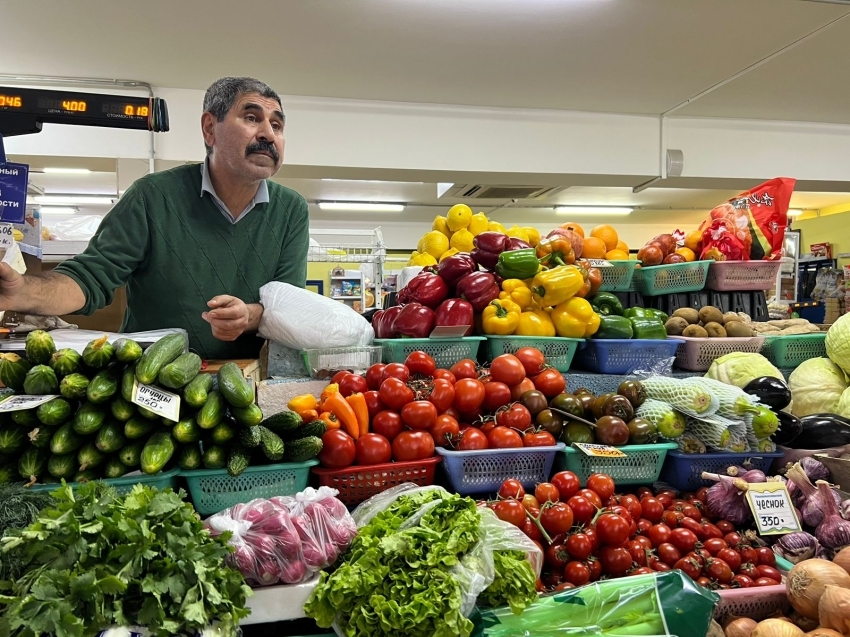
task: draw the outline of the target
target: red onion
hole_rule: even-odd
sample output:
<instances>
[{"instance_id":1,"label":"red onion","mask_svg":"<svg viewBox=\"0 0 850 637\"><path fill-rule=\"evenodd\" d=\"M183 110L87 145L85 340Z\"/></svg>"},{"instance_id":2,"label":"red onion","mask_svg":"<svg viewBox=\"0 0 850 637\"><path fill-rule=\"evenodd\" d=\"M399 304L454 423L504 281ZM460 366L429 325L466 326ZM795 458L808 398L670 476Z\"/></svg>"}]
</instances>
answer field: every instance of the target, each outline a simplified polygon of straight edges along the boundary
<instances>
[{"instance_id":1,"label":"red onion","mask_svg":"<svg viewBox=\"0 0 850 637\"><path fill-rule=\"evenodd\" d=\"M823 520L816 530L816 536L819 542L827 548L835 551L850 545L850 521L845 520L840 516L836 501L830 497L833 493L826 481L820 480L817 483L817 488L825 507Z\"/></svg>"},{"instance_id":2,"label":"red onion","mask_svg":"<svg viewBox=\"0 0 850 637\"><path fill-rule=\"evenodd\" d=\"M794 532L786 535L779 539L773 547L774 552L794 564L815 556L820 546L816 538L810 534L805 532Z\"/></svg>"},{"instance_id":3,"label":"red onion","mask_svg":"<svg viewBox=\"0 0 850 637\"><path fill-rule=\"evenodd\" d=\"M846 519L850 519L850 499L841 502L839 507L841 515Z\"/></svg>"},{"instance_id":4,"label":"red onion","mask_svg":"<svg viewBox=\"0 0 850 637\"><path fill-rule=\"evenodd\" d=\"M742 525L752 520L751 511L742 494L748 489L748 483L744 479L703 472L702 478L718 482L707 490L706 497L706 502L709 512L719 518L725 519L735 525Z\"/></svg>"},{"instance_id":5,"label":"red onion","mask_svg":"<svg viewBox=\"0 0 850 637\"><path fill-rule=\"evenodd\" d=\"M811 483L802 467L800 463L795 463L786 473L795 483L803 495L799 506L803 522L808 526L814 528L818 526L824 518L824 503L818 489ZM836 506L840 503L840 496L834 491L828 488L830 496Z\"/></svg>"}]
</instances>

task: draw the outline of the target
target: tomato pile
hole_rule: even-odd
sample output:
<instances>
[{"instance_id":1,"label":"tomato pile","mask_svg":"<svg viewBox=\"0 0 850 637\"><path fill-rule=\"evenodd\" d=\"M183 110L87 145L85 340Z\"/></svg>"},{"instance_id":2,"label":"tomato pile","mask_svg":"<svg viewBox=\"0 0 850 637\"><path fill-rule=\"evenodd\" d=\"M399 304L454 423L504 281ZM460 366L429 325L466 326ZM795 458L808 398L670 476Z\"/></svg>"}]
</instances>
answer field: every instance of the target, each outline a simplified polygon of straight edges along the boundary
<instances>
[{"instance_id":1,"label":"tomato pile","mask_svg":"<svg viewBox=\"0 0 850 637\"><path fill-rule=\"evenodd\" d=\"M726 520L712 520L705 507L706 489L679 497L672 491L654 492L643 486L634 493L616 494L615 480L604 474L592 474L583 489L578 477L568 470L554 474L550 483L539 483L532 493L527 493L520 482L510 479L501 484L496 501L486 503L499 518L517 526L540 547L545 556L544 567L538 587L542 590L561 590L580 586L600 579L680 569L705 588L720 589L778 585L781 581L773 551L757 538L744 537Z\"/></svg>"}]
</instances>

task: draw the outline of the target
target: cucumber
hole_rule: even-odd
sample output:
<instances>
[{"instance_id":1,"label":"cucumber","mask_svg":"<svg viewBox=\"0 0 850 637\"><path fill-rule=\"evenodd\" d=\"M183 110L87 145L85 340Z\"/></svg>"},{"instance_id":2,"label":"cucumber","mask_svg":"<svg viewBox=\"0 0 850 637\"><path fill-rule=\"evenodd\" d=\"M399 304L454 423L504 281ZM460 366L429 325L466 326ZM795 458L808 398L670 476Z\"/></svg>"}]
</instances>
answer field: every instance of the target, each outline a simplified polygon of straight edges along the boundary
<instances>
[{"instance_id":1,"label":"cucumber","mask_svg":"<svg viewBox=\"0 0 850 637\"><path fill-rule=\"evenodd\" d=\"M24 430L20 427L12 423L0 426L0 453L5 454L11 454L16 453L22 450L28 442L27 436Z\"/></svg>"},{"instance_id":2,"label":"cucumber","mask_svg":"<svg viewBox=\"0 0 850 637\"><path fill-rule=\"evenodd\" d=\"M231 450L228 458L227 467L229 475L236 477L245 471L250 464L250 453L240 445L236 445Z\"/></svg>"},{"instance_id":3,"label":"cucumber","mask_svg":"<svg viewBox=\"0 0 850 637\"><path fill-rule=\"evenodd\" d=\"M34 365L45 365L49 363L56 349L54 341L51 335L47 332L43 330L35 330L28 333L25 344L25 348L26 358Z\"/></svg>"},{"instance_id":4,"label":"cucumber","mask_svg":"<svg viewBox=\"0 0 850 637\"><path fill-rule=\"evenodd\" d=\"M57 430L51 439L50 444L50 449L51 453L59 455L68 454L80 448L84 441L83 437L74 431L72 423L67 423Z\"/></svg>"},{"instance_id":5,"label":"cucumber","mask_svg":"<svg viewBox=\"0 0 850 637\"><path fill-rule=\"evenodd\" d=\"M44 424L50 426L59 426L66 422L72 415L72 408L70 403L63 398L55 398L39 406L36 410L37 418Z\"/></svg>"},{"instance_id":6,"label":"cucumber","mask_svg":"<svg viewBox=\"0 0 850 637\"><path fill-rule=\"evenodd\" d=\"M192 352L187 352L162 368L157 377L158 384L171 389L179 389L183 387L193 380L198 374L200 370L202 362L200 356Z\"/></svg>"},{"instance_id":7,"label":"cucumber","mask_svg":"<svg viewBox=\"0 0 850 637\"><path fill-rule=\"evenodd\" d=\"M259 426L256 428L260 431L261 437L261 445L263 452L268 459L272 461L278 461L284 456L284 444L280 437L265 427Z\"/></svg>"},{"instance_id":8,"label":"cucumber","mask_svg":"<svg viewBox=\"0 0 850 637\"><path fill-rule=\"evenodd\" d=\"M303 462L314 458L321 452L322 446L322 439L311 436L286 443L283 459L286 462Z\"/></svg>"},{"instance_id":9,"label":"cucumber","mask_svg":"<svg viewBox=\"0 0 850 637\"><path fill-rule=\"evenodd\" d=\"M37 410L33 408L34 409L20 410L13 412L11 418L13 423L23 427L33 427L38 426L40 422L37 417Z\"/></svg>"},{"instance_id":10,"label":"cucumber","mask_svg":"<svg viewBox=\"0 0 850 637\"><path fill-rule=\"evenodd\" d=\"M231 407L230 412L236 422L243 426L252 427L260 424L263 419L263 414L257 403L252 403L248 406L243 408L235 407Z\"/></svg>"},{"instance_id":11,"label":"cucumber","mask_svg":"<svg viewBox=\"0 0 850 637\"><path fill-rule=\"evenodd\" d=\"M73 419L72 424L75 432L81 435L89 435L98 431L106 420L107 411L105 405L98 405L88 402L84 402Z\"/></svg>"},{"instance_id":12,"label":"cucumber","mask_svg":"<svg viewBox=\"0 0 850 637\"><path fill-rule=\"evenodd\" d=\"M194 408L199 408L203 406L207 400L208 394L213 389L214 380L212 374L200 373L186 385L183 391L183 396L185 403Z\"/></svg>"},{"instance_id":13,"label":"cucumber","mask_svg":"<svg viewBox=\"0 0 850 637\"><path fill-rule=\"evenodd\" d=\"M178 333L165 336L149 347L144 352L137 362L135 372L137 380L144 384L152 384L156 379L161 369L176 359L187 349L188 343L184 334Z\"/></svg>"},{"instance_id":14,"label":"cucumber","mask_svg":"<svg viewBox=\"0 0 850 637\"><path fill-rule=\"evenodd\" d=\"M72 453L62 455L52 455L48 461L47 468L48 473L53 476L60 479L70 479L78 470L76 458L76 454Z\"/></svg>"},{"instance_id":15,"label":"cucumber","mask_svg":"<svg viewBox=\"0 0 850 637\"><path fill-rule=\"evenodd\" d=\"M123 373L121 383L121 397L128 402L132 402L132 393L135 376L135 366L128 366Z\"/></svg>"},{"instance_id":16,"label":"cucumber","mask_svg":"<svg viewBox=\"0 0 850 637\"><path fill-rule=\"evenodd\" d=\"M294 412L286 410L265 418L260 424L265 427L284 438L294 432L302 426L302 420L300 416Z\"/></svg>"},{"instance_id":17,"label":"cucumber","mask_svg":"<svg viewBox=\"0 0 850 637\"><path fill-rule=\"evenodd\" d=\"M0 484L5 484L13 482L18 480L18 476L17 472L14 468L7 466L0 466Z\"/></svg>"},{"instance_id":18,"label":"cucumber","mask_svg":"<svg viewBox=\"0 0 850 637\"><path fill-rule=\"evenodd\" d=\"M144 437L151 433L156 427L156 423L150 420L135 416L124 424L124 435L129 440L136 440Z\"/></svg>"},{"instance_id":19,"label":"cucumber","mask_svg":"<svg viewBox=\"0 0 850 637\"><path fill-rule=\"evenodd\" d=\"M200 469L202 466L202 454L198 445L196 444L185 444L187 445L182 445L178 453L177 462L178 466L184 470L191 470Z\"/></svg>"},{"instance_id":20,"label":"cucumber","mask_svg":"<svg viewBox=\"0 0 850 637\"><path fill-rule=\"evenodd\" d=\"M250 382L243 376L242 372L236 363L232 362L226 362L220 369L218 373L218 388L225 400L231 405L235 407L246 407L255 401L254 391Z\"/></svg>"},{"instance_id":21,"label":"cucumber","mask_svg":"<svg viewBox=\"0 0 850 637\"><path fill-rule=\"evenodd\" d=\"M146 419L151 420L157 420L161 417L157 413L139 405L137 405L137 410L139 415Z\"/></svg>"},{"instance_id":22,"label":"cucumber","mask_svg":"<svg viewBox=\"0 0 850 637\"><path fill-rule=\"evenodd\" d=\"M137 342L128 338L122 338L115 341L113 345L115 357L119 362L126 363L134 363L142 356L143 350Z\"/></svg>"},{"instance_id":23,"label":"cucumber","mask_svg":"<svg viewBox=\"0 0 850 637\"><path fill-rule=\"evenodd\" d=\"M177 442L182 443L192 443L200 440L202 430L197 424L193 418L184 418L174 425L172 431L172 435Z\"/></svg>"},{"instance_id":24,"label":"cucumber","mask_svg":"<svg viewBox=\"0 0 850 637\"><path fill-rule=\"evenodd\" d=\"M114 396L110 405L110 409L112 414L115 419L121 422L126 422L132 418L136 411L135 406L131 403L127 401L121 396Z\"/></svg>"},{"instance_id":25,"label":"cucumber","mask_svg":"<svg viewBox=\"0 0 850 637\"><path fill-rule=\"evenodd\" d=\"M91 380L87 389L87 399L93 403L102 403L107 401L117 393L119 388L119 378L117 374L114 370L102 370L95 375Z\"/></svg>"},{"instance_id":26,"label":"cucumber","mask_svg":"<svg viewBox=\"0 0 850 637\"><path fill-rule=\"evenodd\" d=\"M98 450L93 442L89 442L82 446L79 450L76 457L80 471L84 471L89 468L94 468L100 466L106 460L106 456Z\"/></svg>"},{"instance_id":27,"label":"cucumber","mask_svg":"<svg viewBox=\"0 0 850 637\"><path fill-rule=\"evenodd\" d=\"M112 453L118 451L126 443L126 439L123 433L123 428L119 423L109 422L102 426L97 433L95 440L95 444L98 450L104 453Z\"/></svg>"},{"instance_id":28,"label":"cucumber","mask_svg":"<svg viewBox=\"0 0 850 637\"><path fill-rule=\"evenodd\" d=\"M31 395L47 395L55 393L58 389L59 383L55 373L49 366L43 365L36 365L27 372L24 381L23 388L25 393Z\"/></svg>"},{"instance_id":29,"label":"cucumber","mask_svg":"<svg viewBox=\"0 0 850 637\"><path fill-rule=\"evenodd\" d=\"M43 425L34 429L27 434L31 445L36 448L41 449L45 449L49 448L52 437L57 430L54 428L43 426Z\"/></svg>"},{"instance_id":30,"label":"cucumber","mask_svg":"<svg viewBox=\"0 0 850 637\"><path fill-rule=\"evenodd\" d=\"M53 353L49 365L59 377L64 377L81 371L82 367L82 356L75 350L70 348L66 348Z\"/></svg>"},{"instance_id":31,"label":"cucumber","mask_svg":"<svg viewBox=\"0 0 850 637\"><path fill-rule=\"evenodd\" d=\"M105 478L120 478L130 471L125 464L117 457L112 457L107 463L103 470Z\"/></svg>"},{"instance_id":32,"label":"cucumber","mask_svg":"<svg viewBox=\"0 0 850 637\"><path fill-rule=\"evenodd\" d=\"M217 425L224 417L225 409L224 401L220 392L214 390L209 393L206 403L201 408L196 417L196 421L201 428L207 429L211 429Z\"/></svg>"},{"instance_id":33,"label":"cucumber","mask_svg":"<svg viewBox=\"0 0 850 637\"><path fill-rule=\"evenodd\" d=\"M169 461L175 452L175 448L174 441L170 432L157 432L152 435L144 446L140 458L141 468L144 473L149 474L155 474L161 471Z\"/></svg>"},{"instance_id":34,"label":"cucumber","mask_svg":"<svg viewBox=\"0 0 850 637\"><path fill-rule=\"evenodd\" d=\"M210 431L210 440L216 444L223 445L236 437L236 431L231 422L227 420L223 420Z\"/></svg>"},{"instance_id":35,"label":"cucumber","mask_svg":"<svg viewBox=\"0 0 850 637\"><path fill-rule=\"evenodd\" d=\"M60 394L67 399L72 400L80 400L85 398L90 381L87 377L80 373L73 373L64 377L60 383Z\"/></svg>"},{"instance_id":36,"label":"cucumber","mask_svg":"<svg viewBox=\"0 0 850 637\"><path fill-rule=\"evenodd\" d=\"M325 422L320 420L316 420L308 423L291 432L287 432L289 436L280 436L286 442L311 436L321 438L327 430L327 426Z\"/></svg>"},{"instance_id":37,"label":"cucumber","mask_svg":"<svg viewBox=\"0 0 850 637\"><path fill-rule=\"evenodd\" d=\"M223 447L216 445L211 445L205 449L202 457L202 461L205 468L210 469L220 469L225 467L227 463L228 455Z\"/></svg>"},{"instance_id":38,"label":"cucumber","mask_svg":"<svg viewBox=\"0 0 850 637\"><path fill-rule=\"evenodd\" d=\"M26 375L32 365L25 359L15 353L10 352L0 354L0 381L7 387L17 392L22 392Z\"/></svg>"},{"instance_id":39,"label":"cucumber","mask_svg":"<svg viewBox=\"0 0 850 637\"><path fill-rule=\"evenodd\" d=\"M128 468L135 468L139 466L142 451L145 445L145 441L138 441L134 443L126 445L122 448L118 455L119 460Z\"/></svg>"},{"instance_id":40,"label":"cucumber","mask_svg":"<svg viewBox=\"0 0 850 637\"><path fill-rule=\"evenodd\" d=\"M27 481L37 477L45 472L47 464L50 454L48 450L44 449L30 448L22 454L18 462L18 474Z\"/></svg>"},{"instance_id":41,"label":"cucumber","mask_svg":"<svg viewBox=\"0 0 850 637\"><path fill-rule=\"evenodd\" d=\"M239 437L239 441L243 447L252 449L260 446L262 440L262 436L259 427L255 427L253 428L245 428L240 431Z\"/></svg>"},{"instance_id":42,"label":"cucumber","mask_svg":"<svg viewBox=\"0 0 850 637\"><path fill-rule=\"evenodd\" d=\"M105 368L110 362L114 353L114 348L108 341L108 335L103 336L88 343L84 349L82 356L83 361L89 368L97 370Z\"/></svg>"}]
</instances>

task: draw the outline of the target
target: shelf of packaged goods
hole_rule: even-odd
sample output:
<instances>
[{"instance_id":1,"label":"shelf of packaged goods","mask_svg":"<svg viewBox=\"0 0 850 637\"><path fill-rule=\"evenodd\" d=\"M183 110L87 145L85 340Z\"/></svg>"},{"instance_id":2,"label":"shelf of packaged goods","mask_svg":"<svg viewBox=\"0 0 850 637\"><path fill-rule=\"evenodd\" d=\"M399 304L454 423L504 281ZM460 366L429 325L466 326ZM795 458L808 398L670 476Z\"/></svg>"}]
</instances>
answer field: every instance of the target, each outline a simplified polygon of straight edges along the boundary
<instances>
[{"instance_id":1,"label":"shelf of packaged goods","mask_svg":"<svg viewBox=\"0 0 850 637\"><path fill-rule=\"evenodd\" d=\"M330 298L333 300L360 300L362 297L358 295L341 295L339 296L334 296Z\"/></svg>"}]
</instances>

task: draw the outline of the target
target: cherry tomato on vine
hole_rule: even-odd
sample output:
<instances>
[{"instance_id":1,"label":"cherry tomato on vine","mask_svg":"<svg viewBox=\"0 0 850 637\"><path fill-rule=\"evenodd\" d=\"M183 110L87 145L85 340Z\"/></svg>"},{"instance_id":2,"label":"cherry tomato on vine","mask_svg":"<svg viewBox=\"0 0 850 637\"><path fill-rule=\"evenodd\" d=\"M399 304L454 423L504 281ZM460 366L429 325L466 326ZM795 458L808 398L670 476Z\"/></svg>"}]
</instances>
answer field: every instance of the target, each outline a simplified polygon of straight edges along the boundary
<instances>
[{"instance_id":1,"label":"cherry tomato on vine","mask_svg":"<svg viewBox=\"0 0 850 637\"><path fill-rule=\"evenodd\" d=\"M423 376L432 376L436 369L436 364L434 359L427 353L420 351L414 351L409 354L404 364L412 374L419 374Z\"/></svg>"},{"instance_id":2,"label":"cherry tomato on vine","mask_svg":"<svg viewBox=\"0 0 850 637\"><path fill-rule=\"evenodd\" d=\"M664 512L664 508L660 501L653 497L645 497L641 500L642 512L643 517L647 519L654 524L660 523Z\"/></svg>"},{"instance_id":3,"label":"cherry tomato on vine","mask_svg":"<svg viewBox=\"0 0 850 637\"><path fill-rule=\"evenodd\" d=\"M376 391L379 389L382 381L383 372L386 366L386 365L380 363L372 365L367 371L365 377L369 389Z\"/></svg>"},{"instance_id":4,"label":"cherry tomato on vine","mask_svg":"<svg viewBox=\"0 0 850 637\"><path fill-rule=\"evenodd\" d=\"M613 494L615 489L614 480L608 475L597 473L590 475L587 481L587 488L595 492L602 501L608 500Z\"/></svg>"},{"instance_id":5,"label":"cherry tomato on vine","mask_svg":"<svg viewBox=\"0 0 850 637\"><path fill-rule=\"evenodd\" d=\"M569 583L577 587L582 586L590 581L590 569L583 563L579 561L571 561L566 566L564 570L564 579Z\"/></svg>"},{"instance_id":6,"label":"cherry tomato on vine","mask_svg":"<svg viewBox=\"0 0 850 637\"><path fill-rule=\"evenodd\" d=\"M578 492L580 488L580 482L578 476L574 473L570 471L560 471L553 476L551 480L558 490L562 501L566 501Z\"/></svg>"},{"instance_id":7,"label":"cherry tomato on vine","mask_svg":"<svg viewBox=\"0 0 850 637\"><path fill-rule=\"evenodd\" d=\"M544 483L546 482L537 484L534 493L535 497L541 504L547 501L558 502L560 498L560 495L557 488L551 483Z\"/></svg>"},{"instance_id":8,"label":"cherry tomato on vine","mask_svg":"<svg viewBox=\"0 0 850 637\"><path fill-rule=\"evenodd\" d=\"M631 555L627 549L621 547L609 546L604 546L600 549L599 556L603 571L608 574L614 576L621 576L626 574L632 563L632 559Z\"/></svg>"},{"instance_id":9,"label":"cherry tomato on vine","mask_svg":"<svg viewBox=\"0 0 850 637\"><path fill-rule=\"evenodd\" d=\"M636 496L630 494L626 494L620 498L620 505L624 506L629 512L633 520L639 520L642 516L642 510L643 512L642 504Z\"/></svg>"},{"instance_id":10,"label":"cherry tomato on vine","mask_svg":"<svg viewBox=\"0 0 850 637\"><path fill-rule=\"evenodd\" d=\"M511 448L520 448L523 446L520 434L514 430L503 426L495 426L487 435L487 437L490 448L500 449Z\"/></svg>"},{"instance_id":11,"label":"cherry tomato on vine","mask_svg":"<svg viewBox=\"0 0 850 637\"><path fill-rule=\"evenodd\" d=\"M563 393L566 388L566 382L561 372L554 369L547 369L533 378L533 383L535 388L540 391L550 399L557 395Z\"/></svg>"},{"instance_id":12,"label":"cherry tomato on vine","mask_svg":"<svg viewBox=\"0 0 850 637\"><path fill-rule=\"evenodd\" d=\"M385 381L389 378L395 378L405 383L409 382L410 374L410 370L405 365L397 363L390 363L384 369L382 375L382 381Z\"/></svg>"},{"instance_id":13,"label":"cherry tomato on vine","mask_svg":"<svg viewBox=\"0 0 850 637\"><path fill-rule=\"evenodd\" d=\"M597 510L591 502L585 497L578 495L574 495L566 502L573 512L576 523L580 524L584 524L590 521L595 515Z\"/></svg>"},{"instance_id":14,"label":"cherry tomato on vine","mask_svg":"<svg viewBox=\"0 0 850 637\"><path fill-rule=\"evenodd\" d=\"M571 508L565 503L559 502L543 508L541 512L541 523L546 531L551 535L555 535L568 532L573 525L574 517Z\"/></svg>"},{"instance_id":15,"label":"cherry tomato on vine","mask_svg":"<svg viewBox=\"0 0 850 637\"><path fill-rule=\"evenodd\" d=\"M511 392L509 387L503 382L492 381L484 384L485 392L485 397L482 405L483 409L489 412L493 412L506 405L511 402Z\"/></svg>"},{"instance_id":16,"label":"cherry tomato on vine","mask_svg":"<svg viewBox=\"0 0 850 637\"><path fill-rule=\"evenodd\" d=\"M457 421L451 416L443 414L437 417L435 423L431 429L431 433L436 446L443 447L449 446L452 441L456 440L460 433L459 425Z\"/></svg>"},{"instance_id":17,"label":"cherry tomato on vine","mask_svg":"<svg viewBox=\"0 0 850 637\"><path fill-rule=\"evenodd\" d=\"M526 494L523 496L522 501L525 507L529 510L532 508L539 510L540 505L538 500L531 494Z\"/></svg>"},{"instance_id":18,"label":"cherry tomato on vine","mask_svg":"<svg viewBox=\"0 0 850 637\"><path fill-rule=\"evenodd\" d=\"M563 544L552 544L545 550L544 557L544 561L547 566L554 570L563 570L566 565L570 560L570 555Z\"/></svg>"},{"instance_id":19,"label":"cherry tomato on vine","mask_svg":"<svg viewBox=\"0 0 850 637\"><path fill-rule=\"evenodd\" d=\"M628 544L628 549L634 563L636 563L640 566L647 566L647 550L642 543L632 539Z\"/></svg>"},{"instance_id":20,"label":"cherry tomato on vine","mask_svg":"<svg viewBox=\"0 0 850 637\"><path fill-rule=\"evenodd\" d=\"M439 413L443 413L454 405L455 391L454 385L445 380L439 379L433 380L433 386L431 391L427 398L428 401L435 405Z\"/></svg>"},{"instance_id":21,"label":"cherry tomato on vine","mask_svg":"<svg viewBox=\"0 0 850 637\"><path fill-rule=\"evenodd\" d=\"M576 493L582 496L591 502L592 505L597 509L602 508L602 501L595 491L585 488L586 489L581 489Z\"/></svg>"},{"instance_id":22,"label":"cherry tomato on vine","mask_svg":"<svg viewBox=\"0 0 850 637\"><path fill-rule=\"evenodd\" d=\"M503 499L510 499L523 500L526 494L526 492L522 484L517 479L506 479L501 485L498 492L498 496Z\"/></svg>"},{"instance_id":23,"label":"cherry tomato on vine","mask_svg":"<svg viewBox=\"0 0 850 637\"><path fill-rule=\"evenodd\" d=\"M499 519L510 523L521 528L527 518L525 507L518 500L510 499L498 501L494 506L493 509Z\"/></svg>"},{"instance_id":24,"label":"cherry tomato on vine","mask_svg":"<svg viewBox=\"0 0 850 637\"><path fill-rule=\"evenodd\" d=\"M476 379L477 381L479 375L476 362L470 359L463 359L451 367L449 371L458 381L465 379Z\"/></svg>"},{"instance_id":25,"label":"cherry tomato on vine","mask_svg":"<svg viewBox=\"0 0 850 637\"><path fill-rule=\"evenodd\" d=\"M478 429L471 427L462 432L460 441L457 447L458 450L465 451L480 450L489 448L489 442L487 436Z\"/></svg>"},{"instance_id":26,"label":"cherry tomato on vine","mask_svg":"<svg viewBox=\"0 0 850 637\"><path fill-rule=\"evenodd\" d=\"M511 404L507 409L500 411L496 415L496 424L523 431L529 428L531 424L531 415L528 409L520 403Z\"/></svg>"},{"instance_id":27,"label":"cherry tomato on vine","mask_svg":"<svg viewBox=\"0 0 850 637\"><path fill-rule=\"evenodd\" d=\"M591 553L593 549L592 541L590 537L583 533L574 533L567 538L565 545L568 552L573 559L580 560L586 559Z\"/></svg>"},{"instance_id":28,"label":"cherry tomato on vine","mask_svg":"<svg viewBox=\"0 0 850 637\"><path fill-rule=\"evenodd\" d=\"M627 541L629 534L629 523L626 519L619 515L611 513L603 513L596 521L596 529L601 542L605 545L614 546L620 546Z\"/></svg>"},{"instance_id":29,"label":"cherry tomato on vine","mask_svg":"<svg viewBox=\"0 0 850 637\"><path fill-rule=\"evenodd\" d=\"M590 580L595 581L599 579L602 574L602 564L600 560L596 558L592 557L585 561L585 565L589 567L590 573Z\"/></svg>"}]
</instances>

